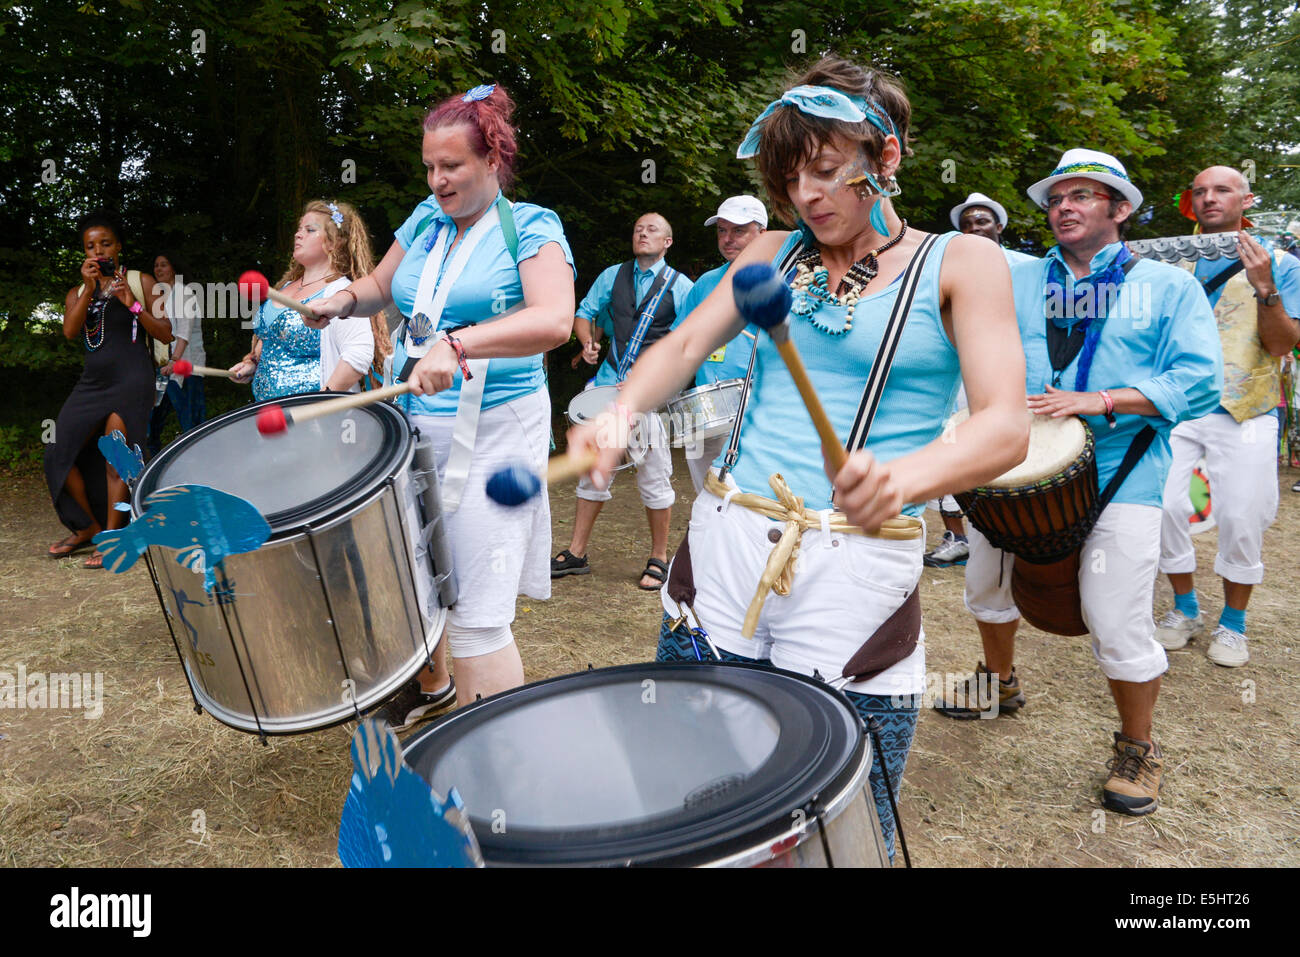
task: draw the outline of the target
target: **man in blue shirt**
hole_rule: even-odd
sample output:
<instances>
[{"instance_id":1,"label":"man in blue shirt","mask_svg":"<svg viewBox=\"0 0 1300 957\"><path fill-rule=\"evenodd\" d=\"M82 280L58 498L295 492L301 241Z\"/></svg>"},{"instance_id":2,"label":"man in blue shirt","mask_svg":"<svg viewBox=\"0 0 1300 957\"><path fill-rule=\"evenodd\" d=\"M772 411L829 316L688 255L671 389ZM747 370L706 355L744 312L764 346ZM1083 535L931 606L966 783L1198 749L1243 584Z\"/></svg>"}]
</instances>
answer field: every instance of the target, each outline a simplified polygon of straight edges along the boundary
<instances>
[{"instance_id":1,"label":"man in blue shirt","mask_svg":"<svg viewBox=\"0 0 1300 957\"><path fill-rule=\"evenodd\" d=\"M691 280L666 264L665 254L672 243L672 229L661 214L649 211L636 221L633 236L634 260L608 267L599 275L577 309L574 326L586 363L600 366L587 388L620 385L641 353L670 330L692 286ZM657 590L666 579L668 534L674 494L671 483L671 450L660 418L653 414L642 419L648 445L643 459L637 464L637 483L646 511L652 539L651 555L638 584L643 590ZM584 477L577 485L578 498L571 544L552 559L551 578L590 573L586 552L592 530L604 503L612 497L609 488L597 489ZM610 338L610 348L603 362L599 358L602 332Z\"/></svg>"},{"instance_id":2,"label":"man in blue shirt","mask_svg":"<svg viewBox=\"0 0 1300 957\"><path fill-rule=\"evenodd\" d=\"M1192 267L1213 306L1225 358L1225 379L1222 404L1210 414L1178 425L1171 437L1173 461L1165 489L1160 570L1168 574L1176 604L1161 620L1155 637L1168 650L1180 649L1204 629L1193 580L1197 562L1188 523L1192 510L1188 490L1192 469L1204 455L1213 491L1213 513L1219 533L1215 571L1223 580L1224 606L1206 653L1212 662L1229 668L1247 664L1246 609L1252 588L1263 581L1262 536L1275 517L1278 503L1277 455L1278 421L1274 412L1281 398L1280 357L1289 354L1300 336L1300 260L1266 248L1243 231L1244 210L1253 205L1254 196L1244 175L1228 166L1212 166L1195 177L1190 192L1191 209L1203 233L1238 232L1238 259L1197 260Z\"/></svg>"},{"instance_id":3,"label":"man in blue shirt","mask_svg":"<svg viewBox=\"0 0 1300 957\"><path fill-rule=\"evenodd\" d=\"M1156 811L1164 757L1152 737L1153 710L1168 659L1156 639L1150 610L1159 555L1160 502L1170 461L1168 435L1176 423L1208 413L1219 401L1223 379L1222 355L1208 303L1191 274L1165 263L1134 259L1121 241L1122 226L1143 198L1116 157L1089 150L1069 150L1051 175L1030 187L1028 196L1045 210L1057 243L1044 258L1012 267L1016 308L1026 359L1028 410L1042 416L1080 415L1093 432L1100 488L1116 477L1126 453L1154 430L1150 443L1099 515L1079 554L1078 604L1121 718L1103 791L1103 806L1119 813L1141 815ZM1012 558L995 548L973 527L966 573L966 604L977 619L987 665L935 707L950 717L969 718L1018 710L1026 701L1012 663L1020 612L1011 596ZM974 704L982 697L996 708L982 709ZM992 675L999 676L994 697Z\"/></svg>"},{"instance_id":4,"label":"man in blue shirt","mask_svg":"<svg viewBox=\"0 0 1300 957\"><path fill-rule=\"evenodd\" d=\"M724 199L715 215L705 221L704 226L716 226L718 248L724 259L724 264L700 276L684 301L681 312L674 324L674 328L714 291L731 264L750 242L766 230L768 219L763 203L753 196L741 195ZM724 346L709 356L696 374L695 386L700 387L729 380L742 379L746 376L753 348L755 331L747 328ZM696 492L702 488L705 476L727 442L729 435L725 434L699 442L697 448L685 448L686 459Z\"/></svg>"}]
</instances>

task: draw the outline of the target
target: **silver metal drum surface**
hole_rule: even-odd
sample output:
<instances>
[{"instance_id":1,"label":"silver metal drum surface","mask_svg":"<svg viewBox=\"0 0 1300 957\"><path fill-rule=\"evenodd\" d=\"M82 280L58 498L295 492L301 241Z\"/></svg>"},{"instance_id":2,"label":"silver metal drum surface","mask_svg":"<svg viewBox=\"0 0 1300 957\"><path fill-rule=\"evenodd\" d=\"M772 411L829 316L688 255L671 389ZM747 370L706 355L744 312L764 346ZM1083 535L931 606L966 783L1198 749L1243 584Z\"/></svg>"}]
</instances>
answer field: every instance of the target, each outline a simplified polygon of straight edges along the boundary
<instances>
[{"instance_id":1,"label":"silver metal drum surface","mask_svg":"<svg viewBox=\"0 0 1300 957\"><path fill-rule=\"evenodd\" d=\"M868 782L872 751L853 706L822 682L774 669L734 664L656 664L590 670L513 689L460 710L404 741L405 761L441 795L454 786L460 795L488 866L889 866Z\"/></svg>"},{"instance_id":2,"label":"silver metal drum surface","mask_svg":"<svg viewBox=\"0 0 1300 957\"><path fill-rule=\"evenodd\" d=\"M382 424L386 442L396 436L391 448L371 442L377 467L361 488L352 493L344 477L338 505L323 505L306 521L272 522L272 537L255 552L230 556L224 562L224 579L234 599L220 603L203 589L203 577L176 563L174 550L153 546L148 551L164 607L197 703L219 720L239 730L269 734L301 733L344 721L384 700L418 672L438 641L446 615L437 591L445 591L451 569L442 567L435 582L430 557L443 533L441 518L435 517L429 543L422 541L418 498L423 482L411 468L415 442L404 416L391 406L372 406L372 415L398 418ZM238 493L244 477L232 474L231 463L214 462L204 469L201 434L186 466L187 479ZM176 482L146 484L145 472L133 498L137 515L148 493ZM288 471L271 478L285 486L323 484ZM282 488L270 494L291 506L293 493Z\"/></svg>"},{"instance_id":3,"label":"silver metal drum surface","mask_svg":"<svg viewBox=\"0 0 1300 957\"><path fill-rule=\"evenodd\" d=\"M682 393L668 402L673 447L686 447L730 432L738 412L744 379L732 379L701 386Z\"/></svg>"}]
</instances>

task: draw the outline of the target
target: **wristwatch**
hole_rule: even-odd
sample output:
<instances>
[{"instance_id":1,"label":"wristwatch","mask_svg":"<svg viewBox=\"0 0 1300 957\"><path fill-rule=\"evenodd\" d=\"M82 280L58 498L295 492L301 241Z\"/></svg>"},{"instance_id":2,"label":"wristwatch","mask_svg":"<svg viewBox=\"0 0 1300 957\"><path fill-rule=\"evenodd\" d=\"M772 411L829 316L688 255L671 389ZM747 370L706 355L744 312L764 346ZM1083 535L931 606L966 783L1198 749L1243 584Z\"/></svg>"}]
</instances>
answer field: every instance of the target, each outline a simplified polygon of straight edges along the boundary
<instances>
[{"instance_id":1,"label":"wristwatch","mask_svg":"<svg viewBox=\"0 0 1300 957\"><path fill-rule=\"evenodd\" d=\"M1267 296L1261 296L1257 290L1254 293L1254 298L1264 306L1269 307L1276 305L1281 301L1280 292L1275 291Z\"/></svg>"}]
</instances>

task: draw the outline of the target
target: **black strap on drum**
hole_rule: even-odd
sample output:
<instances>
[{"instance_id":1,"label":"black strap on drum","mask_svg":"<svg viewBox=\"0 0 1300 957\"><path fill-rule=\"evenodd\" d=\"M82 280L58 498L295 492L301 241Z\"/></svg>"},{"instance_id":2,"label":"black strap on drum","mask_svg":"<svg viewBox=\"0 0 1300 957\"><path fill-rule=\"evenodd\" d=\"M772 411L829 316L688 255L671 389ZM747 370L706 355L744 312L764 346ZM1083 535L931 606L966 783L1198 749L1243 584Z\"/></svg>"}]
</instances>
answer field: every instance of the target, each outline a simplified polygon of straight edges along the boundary
<instances>
[{"instance_id":1,"label":"black strap on drum","mask_svg":"<svg viewBox=\"0 0 1300 957\"><path fill-rule=\"evenodd\" d=\"M939 236L930 233L922 240L903 274L893 309L871 368L857 414L854 420L846 448L851 452L863 449L878 408L926 260Z\"/></svg>"},{"instance_id":2,"label":"black strap on drum","mask_svg":"<svg viewBox=\"0 0 1300 957\"><path fill-rule=\"evenodd\" d=\"M1212 278L1203 282L1202 286L1208 297L1220 288L1231 278L1239 272L1245 269L1245 265L1239 258L1238 260Z\"/></svg>"},{"instance_id":3,"label":"black strap on drum","mask_svg":"<svg viewBox=\"0 0 1300 957\"><path fill-rule=\"evenodd\" d=\"M733 468L737 458L741 424L743 420L748 400L750 395L758 348L758 342L756 338L751 354L738 403L737 412L724 457L724 464L718 477L725 482L726 473ZM801 240L781 259L776 268L779 275L786 277L806 248Z\"/></svg>"},{"instance_id":4,"label":"black strap on drum","mask_svg":"<svg viewBox=\"0 0 1300 957\"><path fill-rule=\"evenodd\" d=\"M1157 434L1155 429L1148 424L1135 435L1116 472L1098 498L1094 513L1099 516L1113 498L1128 475L1145 454Z\"/></svg>"}]
</instances>

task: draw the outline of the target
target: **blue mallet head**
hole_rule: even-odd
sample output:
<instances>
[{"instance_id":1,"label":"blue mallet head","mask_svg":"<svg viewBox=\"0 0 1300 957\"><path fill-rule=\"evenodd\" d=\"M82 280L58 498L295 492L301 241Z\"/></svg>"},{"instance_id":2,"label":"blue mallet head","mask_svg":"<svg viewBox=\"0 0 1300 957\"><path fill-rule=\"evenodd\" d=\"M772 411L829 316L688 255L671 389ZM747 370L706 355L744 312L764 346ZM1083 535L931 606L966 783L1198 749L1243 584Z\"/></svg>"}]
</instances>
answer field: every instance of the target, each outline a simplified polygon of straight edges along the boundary
<instances>
[{"instance_id":1,"label":"blue mallet head","mask_svg":"<svg viewBox=\"0 0 1300 957\"><path fill-rule=\"evenodd\" d=\"M738 270L732 278L733 295L738 310L746 321L769 331L787 319L792 303L792 292L773 267L764 263L755 263Z\"/></svg>"},{"instance_id":2,"label":"blue mallet head","mask_svg":"<svg viewBox=\"0 0 1300 957\"><path fill-rule=\"evenodd\" d=\"M491 475L486 484L486 493L489 498L501 505L511 507L520 505L537 495L542 490L542 483L538 476L523 463L515 463L498 470Z\"/></svg>"}]
</instances>

